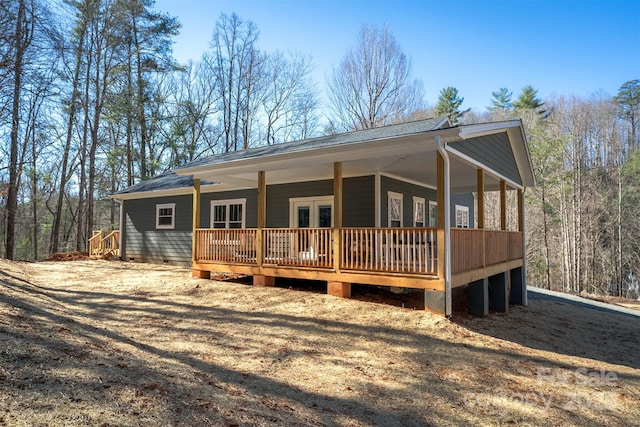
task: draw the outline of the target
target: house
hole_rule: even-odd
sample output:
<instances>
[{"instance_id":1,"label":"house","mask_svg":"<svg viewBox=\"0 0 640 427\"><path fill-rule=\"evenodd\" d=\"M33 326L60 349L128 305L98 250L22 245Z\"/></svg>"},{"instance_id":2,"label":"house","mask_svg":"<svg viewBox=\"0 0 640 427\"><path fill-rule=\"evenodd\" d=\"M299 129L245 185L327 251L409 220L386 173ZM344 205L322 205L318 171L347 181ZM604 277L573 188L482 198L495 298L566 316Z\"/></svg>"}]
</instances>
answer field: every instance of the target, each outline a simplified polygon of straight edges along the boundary
<instances>
[{"instance_id":1,"label":"house","mask_svg":"<svg viewBox=\"0 0 640 427\"><path fill-rule=\"evenodd\" d=\"M231 272L253 276L254 285L272 286L276 277L327 281L330 294L349 296L352 283L418 289L425 291L425 308L450 316L454 291L467 287L470 312L485 316L490 308L505 312L510 304L526 304L523 195L526 187L536 184L524 131L519 120L468 125L452 126L446 118L435 118L216 155L193 162L123 190L112 196L121 203L121 231L120 256L124 260L189 264L195 277L208 277L211 272ZM485 192L500 193L500 230L485 230ZM517 221L507 222L507 191L517 192Z\"/></svg>"}]
</instances>

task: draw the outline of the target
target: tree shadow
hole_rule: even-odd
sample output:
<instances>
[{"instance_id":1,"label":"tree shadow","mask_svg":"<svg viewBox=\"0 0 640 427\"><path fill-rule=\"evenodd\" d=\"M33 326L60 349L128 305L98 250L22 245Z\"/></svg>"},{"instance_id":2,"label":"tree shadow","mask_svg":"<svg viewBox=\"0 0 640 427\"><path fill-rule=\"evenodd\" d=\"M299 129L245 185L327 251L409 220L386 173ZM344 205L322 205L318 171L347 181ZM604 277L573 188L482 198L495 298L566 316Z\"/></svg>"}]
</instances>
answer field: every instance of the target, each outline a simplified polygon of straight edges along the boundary
<instances>
[{"instance_id":1,"label":"tree shadow","mask_svg":"<svg viewBox=\"0 0 640 427\"><path fill-rule=\"evenodd\" d=\"M507 375L526 378L536 374L530 364L568 370L575 367L542 358L502 351L461 342L447 341L429 334L382 324L362 324L350 321L348 316L320 317L279 313L274 310L250 311L241 308L179 302L162 295L132 295L112 292L77 290L38 285L4 273L0 302L14 309L0 325L0 341L20 343L0 354L0 362L7 372L17 373L0 390L7 393L62 396L69 405L80 404L72 399L99 401L105 408L126 407L133 416L147 416L140 402L153 400L161 410L153 416L165 423L211 425L256 424L341 425L346 418L363 425L423 425L440 424L451 417L452 407L462 407L467 393L482 390L466 390L445 374L453 368L462 369L471 360L486 359L487 365L508 357L517 367ZM284 375L261 371L261 363L279 366L283 369L306 358L321 359L324 365L340 364L348 367L354 378L335 378L336 391L313 390ZM195 349L200 338L212 339L208 347L216 356L256 358L250 369L235 368L192 348L179 351L162 347L161 334L189 336ZM367 343L374 341L380 354L389 354L391 365L383 374L393 379L391 388L375 386L371 378L362 377L367 368L364 360L348 356L368 351ZM59 371L90 370L89 378L60 378ZM269 300L274 305L292 298L284 288ZM483 387L498 387L506 378L507 374L497 374L493 380L484 382ZM129 335L130 328L148 329L150 337L137 333ZM189 374L174 370L174 366L187 367ZM255 293L253 288L239 287L239 292ZM130 319L133 313L137 320L128 326L123 319ZM232 326L241 331L239 335L229 332ZM444 352L447 365L440 364ZM118 416L107 411L105 417ZM298 340L298 346L286 344ZM393 405L388 402L407 402Z\"/></svg>"},{"instance_id":2,"label":"tree shadow","mask_svg":"<svg viewBox=\"0 0 640 427\"><path fill-rule=\"evenodd\" d=\"M509 313L499 313L491 312L488 317L480 318L462 314L456 318L456 322L472 331L517 343L527 347L573 356L585 358L611 364L627 366L636 369L640 369L640 359L637 352L640 347L640 317L632 316L614 310L553 296L545 296L529 291L528 307L510 306Z\"/></svg>"}]
</instances>

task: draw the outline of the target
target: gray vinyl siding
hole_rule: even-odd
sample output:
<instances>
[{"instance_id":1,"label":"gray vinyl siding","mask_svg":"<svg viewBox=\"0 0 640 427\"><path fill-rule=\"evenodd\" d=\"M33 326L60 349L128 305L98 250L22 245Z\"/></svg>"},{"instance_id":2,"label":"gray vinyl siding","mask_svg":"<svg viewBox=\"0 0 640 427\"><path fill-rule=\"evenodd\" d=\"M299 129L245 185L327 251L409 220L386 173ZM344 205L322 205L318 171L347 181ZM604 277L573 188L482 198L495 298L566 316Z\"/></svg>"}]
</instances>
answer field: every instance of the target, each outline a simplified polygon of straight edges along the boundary
<instances>
[{"instance_id":1,"label":"gray vinyl siding","mask_svg":"<svg viewBox=\"0 0 640 427\"><path fill-rule=\"evenodd\" d=\"M131 200L125 200L123 205L124 213L124 235L122 241L122 259L147 262L178 264L189 264L191 259L192 197L186 196L180 196ZM174 229L156 229L156 204L175 203Z\"/></svg>"},{"instance_id":2,"label":"gray vinyl siding","mask_svg":"<svg viewBox=\"0 0 640 427\"><path fill-rule=\"evenodd\" d=\"M425 198L425 223L428 223L428 201L436 201L436 191L428 188L383 176L381 178L381 194L380 201L381 205L380 209L381 219L380 223L382 227L389 227L388 204L388 192L398 193L403 195L403 218L402 227L413 227L413 197Z\"/></svg>"},{"instance_id":3,"label":"gray vinyl siding","mask_svg":"<svg viewBox=\"0 0 640 427\"><path fill-rule=\"evenodd\" d=\"M375 180L374 176L363 177L349 178L343 180L343 227L375 227Z\"/></svg>"},{"instance_id":4,"label":"gray vinyl siding","mask_svg":"<svg viewBox=\"0 0 640 427\"><path fill-rule=\"evenodd\" d=\"M520 176L512 149L506 132L469 139L462 142L455 142L449 143L450 147L488 166L493 170L510 179L518 184L522 184L522 180Z\"/></svg>"},{"instance_id":5,"label":"gray vinyl siding","mask_svg":"<svg viewBox=\"0 0 640 427\"><path fill-rule=\"evenodd\" d=\"M333 195L333 180L322 180L267 186L267 213L266 224L268 228L288 228L290 223L289 198L324 196ZM344 227L375 226L375 209L374 176L346 178L343 181L343 223Z\"/></svg>"},{"instance_id":6,"label":"gray vinyl siding","mask_svg":"<svg viewBox=\"0 0 640 427\"><path fill-rule=\"evenodd\" d=\"M413 197L425 198L425 223L428 223L428 211L429 201L437 201L437 191L432 189L383 176L381 176L381 227L388 227L388 192L398 193L403 195L403 227L413 227ZM469 208L470 227L474 227L474 196L470 193L462 193L460 194L451 194L451 224L455 224L455 205L465 206Z\"/></svg>"}]
</instances>

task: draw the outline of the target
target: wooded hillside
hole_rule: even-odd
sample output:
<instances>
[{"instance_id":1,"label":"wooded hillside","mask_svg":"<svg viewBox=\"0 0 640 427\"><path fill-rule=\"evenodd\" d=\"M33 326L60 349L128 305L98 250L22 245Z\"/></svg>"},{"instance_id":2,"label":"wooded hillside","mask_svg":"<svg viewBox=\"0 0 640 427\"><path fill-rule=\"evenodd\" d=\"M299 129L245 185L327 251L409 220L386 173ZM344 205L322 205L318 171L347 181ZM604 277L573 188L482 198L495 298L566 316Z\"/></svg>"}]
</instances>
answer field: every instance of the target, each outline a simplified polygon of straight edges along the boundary
<instances>
[{"instance_id":1,"label":"wooded hillside","mask_svg":"<svg viewBox=\"0 0 640 427\"><path fill-rule=\"evenodd\" d=\"M487 112L464 110L462 96L455 87L442 88L437 105L428 107L424 99L424 83L414 77L408 59L388 28L362 27L351 49L326 83L311 81L312 58L303 53L266 52L258 48L259 30L253 22L235 15L221 15L212 26L210 49L196 63L178 64L172 56L171 42L181 29L178 20L154 9L152 0L6 0L0 4L0 237L4 243L0 255L10 259L39 260L59 251L84 250L92 230L118 228L117 205L107 195L176 166L207 155L258 146L444 114L456 124L522 117L528 134L539 185L527 191L528 213L527 233L530 283L575 292L624 293L640 269L640 222L638 216L640 169L638 125L640 98L639 80L622 81L618 94L597 94L587 99L568 95L541 100L532 86L524 87L515 100L507 87L487 95ZM326 92L327 105L321 105L321 92Z\"/></svg>"}]
</instances>

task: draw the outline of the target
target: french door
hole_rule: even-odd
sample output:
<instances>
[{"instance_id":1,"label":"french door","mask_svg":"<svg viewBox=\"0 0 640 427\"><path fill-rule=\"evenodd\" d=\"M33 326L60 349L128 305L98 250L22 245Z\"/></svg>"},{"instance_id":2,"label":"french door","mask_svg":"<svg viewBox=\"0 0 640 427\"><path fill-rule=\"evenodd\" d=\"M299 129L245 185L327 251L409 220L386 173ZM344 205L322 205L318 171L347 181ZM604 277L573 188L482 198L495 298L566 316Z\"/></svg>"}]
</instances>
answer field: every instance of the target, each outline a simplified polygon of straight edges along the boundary
<instances>
[{"instance_id":1,"label":"french door","mask_svg":"<svg viewBox=\"0 0 640 427\"><path fill-rule=\"evenodd\" d=\"M290 206L291 213L290 228L331 228L333 223L333 196L327 197L291 199Z\"/></svg>"}]
</instances>

